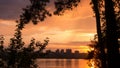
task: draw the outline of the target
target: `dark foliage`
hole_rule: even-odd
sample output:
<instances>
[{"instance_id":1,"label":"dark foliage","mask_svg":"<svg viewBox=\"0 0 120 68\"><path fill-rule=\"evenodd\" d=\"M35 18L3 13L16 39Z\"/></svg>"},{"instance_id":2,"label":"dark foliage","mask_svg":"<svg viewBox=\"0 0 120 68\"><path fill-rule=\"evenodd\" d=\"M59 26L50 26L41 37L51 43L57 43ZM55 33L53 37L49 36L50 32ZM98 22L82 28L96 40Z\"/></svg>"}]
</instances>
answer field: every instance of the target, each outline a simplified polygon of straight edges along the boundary
<instances>
[{"instance_id":1,"label":"dark foliage","mask_svg":"<svg viewBox=\"0 0 120 68\"><path fill-rule=\"evenodd\" d=\"M106 29L101 29L104 27L101 27L101 22L105 23L103 22L105 21L101 19L105 16L101 14L103 14L101 8L103 8L103 4L102 0L91 0L91 4L94 12L95 13L96 21L97 35L97 36L98 37L94 38L98 40L96 42L98 43L93 43L93 41L91 45L93 46L89 46L95 49L94 50L90 52L89 51L90 55L89 53L90 56L91 52L93 52L94 57L93 55L94 62L95 60L95 66L101 68L106 68L106 63L105 50L105 44L103 43L105 38L104 37L105 32L103 31ZM99 65L97 64L96 63L99 63Z\"/></svg>"},{"instance_id":2,"label":"dark foliage","mask_svg":"<svg viewBox=\"0 0 120 68\"><path fill-rule=\"evenodd\" d=\"M76 7L77 7L80 1L81 0L55 0L55 5L56 11L53 13L56 15L62 15L65 11L66 10L71 10Z\"/></svg>"},{"instance_id":3,"label":"dark foliage","mask_svg":"<svg viewBox=\"0 0 120 68\"><path fill-rule=\"evenodd\" d=\"M93 9L94 13L95 11L96 22L97 26L98 24L101 25L96 27L101 29L97 29L97 38L95 39L98 39L94 41L98 43L93 43L93 41L90 45L90 47L94 49L90 51L88 57L93 58L90 61L92 60L94 63L95 68L110 68L119 67L120 60L119 59L120 55L119 57L120 52L119 54L119 48L120 44L118 42L120 41L117 39L120 39L120 25L119 27L120 23L120 12L119 14L120 10L120 1L118 0L109 0L111 1L105 0L91 0L91 3L93 6L92 5ZM99 65L98 65L95 63L99 63ZM101 32L101 36L99 35L100 33ZM98 6L97 4L98 2ZM100 32L98 32L99 30ZM103 49L103 53L102 51Z\"/></svg>"},{"instance_id":4,"label":"dark foliage","mask_svg":"<svg viewBox=\"0 0 120 68\"><path fill-rule=\"evenodd\" d=\"M25 8L23 8L23 12L21 16L20 14L20 20L18 21L16 21L20 23L18 27L18 28L22 29L23 28L25 24L29 23L31 20L33 24L36 24L40 21L44 21L44 20L47 16L51 16L52 14L48 11L46 9L47 3L49 3L49 0L30 0L30 5L29 5ZM19 22L19 21L20 21L21 22Z\"/></svg>"},{"instance_id":5,"label":"dark foliage","mask_svg":"<svg viewBox=\"0 0 120 68\"><path fill-rule=\"evenodd\" d=\"M11 41L9 46L10 47L6 48L3 46L4 40L3 36L1 36L0 39L0 68L37 68L37 64L35 64L35 60L36 60L38 55L41 56L43 55L40 55L48 43L49 41L47 37L44 41L44 43L36 42L35 43L35 39L32 39L29 45L27 46L29 47L25 47L24 44L18 44L21 42L16 41L19 39L11 38L10 42ZM38 50L34 50L37 48L39 48Z\"/></svg>"}]
</instances>

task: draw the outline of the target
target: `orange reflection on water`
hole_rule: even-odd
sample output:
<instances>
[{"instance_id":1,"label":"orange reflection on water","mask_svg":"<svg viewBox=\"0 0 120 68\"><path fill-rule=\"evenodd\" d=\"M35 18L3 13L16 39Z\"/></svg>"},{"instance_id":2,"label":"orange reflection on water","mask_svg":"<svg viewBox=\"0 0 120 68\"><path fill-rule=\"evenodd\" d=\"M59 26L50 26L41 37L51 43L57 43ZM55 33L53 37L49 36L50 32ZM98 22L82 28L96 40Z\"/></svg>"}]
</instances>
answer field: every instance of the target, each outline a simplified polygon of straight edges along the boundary
<instances>
[{"instance_id":1,"label":"orange reflection on water","mask_svg":"<svg viewBox=\"0 0 120 68\"><path fill-rule=\"evenodd\" d=\"M87 63L88 61L89 60L81 59L38 59L36 63L37 63L40 68L90 68Z\"/></svg>"}]
</instances>

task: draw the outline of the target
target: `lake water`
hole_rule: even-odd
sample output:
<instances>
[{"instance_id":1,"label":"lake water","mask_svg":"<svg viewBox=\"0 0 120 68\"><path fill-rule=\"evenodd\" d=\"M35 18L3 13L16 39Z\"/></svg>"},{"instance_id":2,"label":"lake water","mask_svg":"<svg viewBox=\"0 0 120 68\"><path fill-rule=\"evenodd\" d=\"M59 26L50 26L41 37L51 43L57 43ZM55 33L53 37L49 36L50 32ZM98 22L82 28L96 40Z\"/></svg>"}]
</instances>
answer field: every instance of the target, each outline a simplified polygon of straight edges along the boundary
<instances>
[{"instance_id":1,"label":"lake water","mask_svg":"<svg viewBox=\"0 0 120 68\"><path fill-rule=\"evenodd\" d=\"M90 68L87 64L88 61L84 59L39 59L38 58L37 63L39 67L40 68Z\"/></svg>"}]
</instances>

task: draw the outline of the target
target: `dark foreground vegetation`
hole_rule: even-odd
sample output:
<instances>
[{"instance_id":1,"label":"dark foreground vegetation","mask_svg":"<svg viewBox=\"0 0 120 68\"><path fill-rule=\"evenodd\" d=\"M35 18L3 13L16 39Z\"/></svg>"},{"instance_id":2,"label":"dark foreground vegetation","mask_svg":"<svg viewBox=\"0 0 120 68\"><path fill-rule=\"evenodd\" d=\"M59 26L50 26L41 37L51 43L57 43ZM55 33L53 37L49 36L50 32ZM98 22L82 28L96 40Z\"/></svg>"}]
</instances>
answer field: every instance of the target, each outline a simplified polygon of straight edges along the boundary
<instances>
[{"instance_id":1,"label":"dark foreground vegetation","mask_svg":"<svg viewBox=\"0 0 120 68\"><path fill-rule=\"evenodd\" d=\"M44 56L42 55L41 54L44 48L45 48L48 43L49 40L47 39L44 40L44 43L36 42L35 43L35 39L32 39L29 45L27 46L29 47L24 47L24 42L21 42L21 45L18 39L12 38L11 38L10 42L11 40L9 47L5 48L3 44L4 43L3 39L5 38L1 37L0 40L0 68L37 68L37 64L35 64L35 61L37 57L40 53L41 56ZM37 46L37 48L39 48L37 51L35 50Z\"/></svg>"},{"instance_id":2,"label":"dark foreground vegetation","mask_svg":"<svg viewBox=\"0 0 120 68\"><path fill-rule=\"evenodd\" d=\"M97 68L119 68L120 66L120 39L119 41L120 37L120 0L91 0L91 4L95 15L96 20L97 34L96 36L95 34L94 40L92 40L90 45L89 46L91 47L91 51L90 51L88 56L92 58L92 59L89 60L93 62L94 62L94 66ZM89 65L91 65L90 63Z\"/></svg>"}]
</instances>

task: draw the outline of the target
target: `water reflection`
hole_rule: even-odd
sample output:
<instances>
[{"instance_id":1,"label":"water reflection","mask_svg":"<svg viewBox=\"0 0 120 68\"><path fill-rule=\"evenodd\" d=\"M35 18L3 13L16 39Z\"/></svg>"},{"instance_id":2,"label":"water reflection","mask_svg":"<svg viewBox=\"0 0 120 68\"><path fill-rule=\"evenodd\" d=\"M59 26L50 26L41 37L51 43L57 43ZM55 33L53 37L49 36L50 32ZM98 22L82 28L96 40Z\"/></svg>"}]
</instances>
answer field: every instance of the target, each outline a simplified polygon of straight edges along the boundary
<instances>
[{"instance_id":1,"label":"water reflection","mask_svg":"<svg viewBox=\"0 0 120 68\"><path fill-rule=\"evenodd\" d=\"M64 59L54 59L56 60L55 63L55 67L63 68L65 66L64 61ZM53 62L54 62L54 61L53 60Z\"/></svg>"},{"instance_id":2,"label":"water reflection","mask_svg":"<svg viewBox=\"0 0 120 68\"><path fill-rule=\"evenodd\" d=\"M64 68L72 68L72 59L66 59L65 63L66 61L65 65L66 67Z\"/></svg>"},{"instance_id":3,"label":"water reflection","mask_svg":"<svg viewBox=\"0 0 120 68\"><path fill-rule=\"evenodd\" d=\"M75 64L75 68L80 68L79 65L79 60L75 59L74 66Z\"/></svg>"},{"instance_id":4,"label":"water reflection","mask_svg":"<svg viewBox=\"0 0 120 68\"><path fill-rule=\"evenodd\" d=\"M87 64L88 61L83 59L38 59L36 63L37 63L40 68L89 68Z\"/></svg>"}]
</instances>

